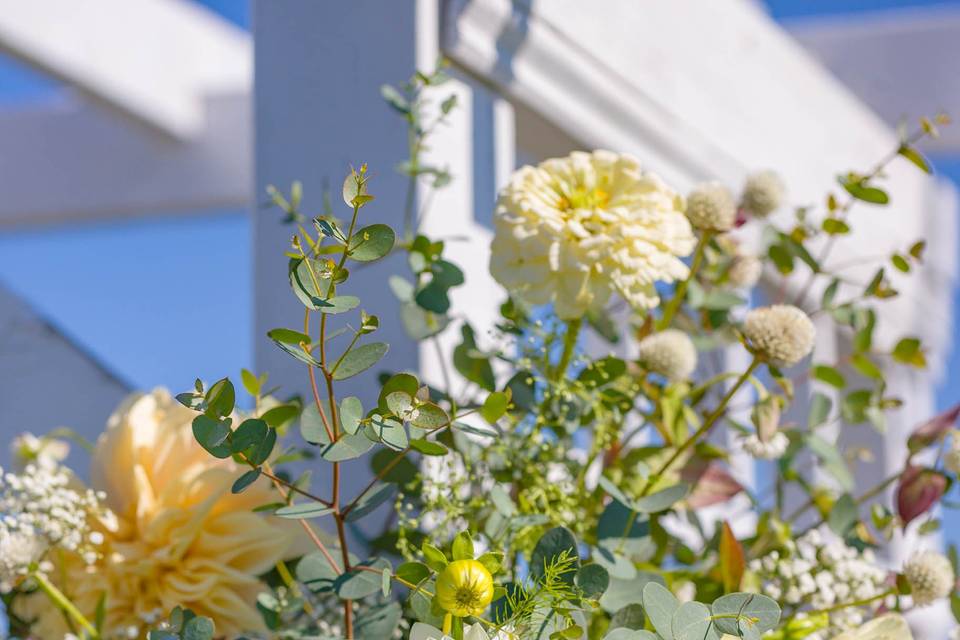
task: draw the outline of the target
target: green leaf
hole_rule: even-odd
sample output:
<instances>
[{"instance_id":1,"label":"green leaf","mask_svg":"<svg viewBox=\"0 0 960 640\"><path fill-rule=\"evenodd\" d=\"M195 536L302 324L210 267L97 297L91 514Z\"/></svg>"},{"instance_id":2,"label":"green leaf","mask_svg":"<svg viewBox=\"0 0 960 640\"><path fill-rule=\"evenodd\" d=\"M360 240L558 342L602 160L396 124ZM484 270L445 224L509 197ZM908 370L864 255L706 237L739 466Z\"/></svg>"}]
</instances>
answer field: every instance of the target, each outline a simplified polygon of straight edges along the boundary
<instances>
[{"instance_id":1,"label":"green leaf","mask_svg":"<svg viewBox=\"0 0 960 640\"><path fill-rule=\"evenodd\" d=\"M836 501L830 511L827 521L829 528L841 537L846 537L847 533L855 526L858 520L858 509L855 501L849 493L845 493Z\"/></svg>"},{"instance_id":2,"label":"green leaf","mask_svg":"<svg viewBox=\"0 0 960 640\"><path fill-rule=\"evenodd\" d=\"M338 575L330 565L328 560L318 551L305 555L296 566L296 579L303 584L313 593L320 593L332 591L334 582Z\"/></svg>"},{"instance_id":3,"label":"green leaf","mask_svg":"<svg viewBox=\"0 0 960 640\"><path fill-rule=\"evenodd\" d=\"M501 552L487 552L476 558L493 576L501 571L503 566L504 554Z\"/></svg>"},{"instance_id":4,"label":"green leaf","mask_svg":"<svg viewBox=\"0 0 960 640\"><path fill-rule=\"evenodd\" d=\"M389 568L389 563L383 560L377 560L370 564L361 565L379 569L375 572L361 569L354 569L339 576L334 582L334 588L340 598L346 600L354 600L368 596L381 590L381 580L380 569Z\"/></svg>"},{"instance_id":5,"label":"green leaf","mask_svg":"<svg viewBox=\"0 0 960 640\"><path fill-rule=\"evenodd\" d=\"M414 417L410 419L410 424L425 430L432 431L447 426L450 422L450 417L444 409L432 402L423 402L417 406L417 413Z\"/></svg>"},{"instance_id":6,"label":"green leaf","mask_svg":"<svg viewBox=\"0 0 960 640\"><path fill-rule=\"evenodd\" d=\"M642 602L645 612L654 628L663 638L672 638L672 619L680 604L679 600L664 586L656 582L649 582L642 588Z\"/></svg>"},{"instance_id":7,"label":"green leaf","mask_svg":"<svg viewBox=\"0 0 960 640\"><path fill-rule=\"evenodd\" d=\"M823 424L829 416L833 403L832 399L824 394L817 392L812 395L808 417L808 427L813 428Z\"/></svg>"},{"instance_id":8,"label":"green leaf","mask_svg":"<svg viewBox=\"0 0 960 640\"><path fill-rule=\"evenodd\" d=\"M411 439L409 443L410 447L424 455L437 456L442 456L447 454L449 450L443 445L437 442L431 441L424 439Z\"/></svg>"},{"instance_id":9,"label":"green leaf","mask_svg":"<svg viewBox=\"0 0 960 640\"><path fill-rule=\"evenodd\" d=\"M376 342L358 346L346 353L332 372L333 379L338 380L346 379L359 374L376 364L388 351L388 344L381 342Z\"/></svg>"},{"instance_id":10,"label":"green leaf","mask_svg":"<svg viewBox=\"0 0 960 640\"><path fill-rule=\"evenodd\" d=\"M423 581L430 577L431 573L430 568L424 564L420 562L411 561L400 564L396 569L395 573L396 577L406 582L414 585L418 585Z\"/></svg>"},{"instance_id":11,"label":"green leaf","mask_svg":"<svg viewBox=\"0 0 960 640\"><path fill-rule=\"evenodd\" d=\"M261 419L250 418L244 421L236 428L231 439L231 450L233 454L240 454L246 452L248 449L256 447L267 437L268 427L266 422Z\"/></svg>"},{"instance_id":12,"label":"green leaf","mask_svg":"<svg viewBox=\"0 0 960 640\"><path fill-rule=\"evenodd\" d=\"M844 376L836 369L827 365L815 365L812 370L813 377L818 380L836 388L841 389L847 385Z\"/></svg>"},{"instance_id":13,"label":"green leaf","mask_svg":"<svg viewBox=\"0 0 960 640\"><path fill-rule=\"evenodd\" d=\"M276 328L267 332L267 336L276 342L294 345L299 345L302 343L309 345L311 342L310 336L294 330L282 328Z\"/></svg>"},{"instance_id":14,"label":"green leaf","mask_svg":"<svg viewBox=\"0 0 960 640\"><path fill-rule=\"evenodd\" d=\"M333 509L316 502L306 502L283 507L274 512L274 515L284 518L295 519L307 519L321 517L332 513Z\"/></svg>"},{"instance_id":15,"label":"green leaf","mask_svg":"<svg viewBox=\"0 0 960 640\"><path fill-rule=\"evenodd\" d=\"M350 396L344 398L341 402L339 416L342 428L347 434L356 434L359 430L360 426L360 422L363 416L363 409L361 401L357 397Z\"/></svg>"},{"instance_id":16,"label":"green leaf","mask_svg":"<svg viewBox=\"0 0 960 640\"><path fill-rule=\"evenodd\" d=\"M572 558L576 559L572 569L561 576L569 584L573 584L575 573L579 566L579 557L576 539L573 533L565 527L556 527L549 530L542 535L535 546L530 558L530 575L533 580L538 581L544 576L544 568L565 552Z\"/></svg>"},{"instance_id":17,"label":"green leaf","mask_svg":"<svg viewBox=\"0 0 960 640\"><path fill-rule=\"evenodd\" d=\"M898 151L899 155L903 156L926 173L931 174L932 172L932 168L928 162L919 151L909 145L903 144Z\"/></svg>"},{"instance_id":18,"label":"green leaf","mask_svg":"<svg viewBox=\"0 0 960 640\"><path fill-rule=\"evenodd\" d=\"M241 493L258 479L262 471L258 468L247 471L238 478L233 484L231 488L232 493L237 494Z\"/></svg>"},{"instance_id":19,"label":"green leaf","mask_svg":"<svg viewBox=\"0 0 960 640\"><path fill-rule=\"evenodd\" d=\"M261 384L259 379L251 372L244 368L241 371L241 379L245 390L252 396L258 396L261 389Z\"/></svg>"},{"instance_id":20,"label":"green leaf","mask_svg":"<svg viewBox=\"0 0 960 640\"><path fill-rule=\"evenodd\" d=\"M379 484L373 489L367 492L363 497L347 515L344 519L348 522L352 522L360 519L373 511L379 506L392 497L394 493L394 487L389 484Z\"/></svg>"},{"instance_id":21,"label":"green leaf","mask_svg":"<svg viewBox=\"0 0 960 640\"><path fill-rule=\"evenodd\" d=\"M604 636L603 640L662 640L662 638L649 631L643 630L634 630L622 627L614 629Z\"/></svg>"},{"instance_id":22,"label":"green leaf","mask_svg":"<svg viewBox=\"0 0 960 640\"><path fill-rule=\"evenodd\" d=\"M217 458L224 459L231 456L231 447L227 441L231 433L230 426L231 422L229 418L222 420L215 420L204 414L195 417L192 423L193 434L198 443L209 453Z\"/></svg>"},{"instance_id":23,"label":"green leaf","mask_svg":"<svg viewBox=\"0 0 960 640\"><path fill-rule=\"evenodd\" d=\"M609 628L611 630L622 628L633 630L639 630L643 628L645 623L645 617L642 605L634 603L626 606L617 611L612 617Z\"/></svg>"},{"instance_id":24,"label":"green leaf","mask_svg":"<svg viewBox=\"0 0 960 640\"><path fill-rule=\"evenodd\" d=\"M359 305L360 301L358 297L349 295L344 295L340 296L334 296L325 300L329 305L320 308L321 313L328 314L340 314L351 310L355 308Z\"/></svg>"},{"instance_id":25,"label":"green leaf","mask_svg":"<svg viewBox=\"0 0 960 640\"><path fill-rule=\"evenodd\" d=\"M400 418L410 413L413 406L413 399L411 395L405 391L395 391L387 394L386 401L387 408L396 416Z\"/></svg>"},{"instance_id":26,"label":"green leaf","mask_svg":"<svg viewBox=\"0 0 960 640\"><path fill-rule=\"evenodd\" d=\"M391 418L387 418L377 415L371 416L370 424L366 426L366 431L365 436L369 439L377 440L397 451L405 449L409 443L407 432L402 423Z\"/></svg>"},{"instance_id":27,"label":"green leaf","mask_svg":"<svg viewBox=\"0 0 960 640\"><path fill-rule=\"evenodd\" d=\"M315 403L310 403L304 409L300 417L300 429L302 437L308 442L312 444L329 444L330 440L327 430L324 425L317 407Z\"/></svg>"},{"instance_id":28,"label":"green leaf","mask_svg":"<svg viewBox=\"0 0 960 640\"><path fill-rule=\"evenodd\" d=\"M600 597L608 587L610 583L610 576L607 570L597 564L591 564L580 567L577 573L576 582L582 591L585 597L595 599Z\"/></svg>"},{"instance_id":29,"label":"green leaf","mask_svg":"<svg viewBox=\"0 0 960 640\"><path fill-rule=\"evenodd\" d=\"M367 452L373 446L373 442L361 433L356 434L344 434L335 442L324 447L321 452L321 457L330 462L340 462L356 458Z\"/></svg>"},{"instance_id":30,"label":"green leaf","mask_svg":"<svg viewBox=\"0 0 960 640\"><path fill-rule=\"evenodd\" d=\"M495 377L488 358L477 354L477 348L474 331L469 324L464 323L461 328L462 342L454 350L453 358L455 369L468 380L477 384L483 389L491 392L495 390Z\"/></svg>"},{"instance_id":31,"label":"green leaf","mask_svg":"<svg viewBox=\"0 0 960 640\"><path fill-rule=\"evenodd\" d=\"M211 386L205 397L206 413L211 417L224 417L230 415L234 409L235 403L235 392L232 382L227 378L223 378Z\"/></svg>"},{"instance_id":32,"label":"green leaf","mask_svg":"<svg viewBox=\"0 0 960 640\"><path fill-rule=\"evenodd\" d=\"M370 459L371 470L385 482L397 484L406 484L416 477L419 471L416 465L403 454L390 449L383 448L376 452ZM392 465L384 475L380 475L388 465Z\"/></svg>"},{"instance_id":33,"label":"green leaf","mask_svg":"<svg viewBox=\"0 0 960 640\"><path fill-rule=\"evenodd\" d=\"M294 420L300 413L300 407L296 404L286 404L276 406L266 411L261 415L261 419L265 421L270 426L274 428L278 428Z\"/></svg>"},{"instance_id":34,"label":"green leaf","mask_svg":"<svg viewBox=\"0 0 960 640\"><path fill-rule=\"evenodd\" d=\"M642 603L644 589L651 581L663 583L663 578L657 574L646 571L638 571L636 575L630 579L611 577L610 584L608 588L600 599L601 608L611 614L630 604ZM648 609L647 614L653 620Z\"/></svg>"},{"instance_id":35,"label":"green leaf","mask_svg":"<svg viewBox=\"0 0 960 640\"><path fill-rule=\"evenodd\" d=\"M916 338L908 337L898 341L891 355L896 361L914 366L922 367L926 365L926 358L922 348L921 341Z\"/></svg>"},{"instance_id":36,"label":"green leaf","mask_svg":"<svg viewBox=\"0 0 960 640\"><path fill-rule=\"evenodd\" d=\"M806 440L808 447L820 459L823 466L838 482L845 491L852 491L854 487L854 479L841 454L836 447L817 435L807 434Z\"/></svg>"},{"instance_id":37,"label":"green leaf","mask_svg":"<svg viewBox=\"0 0 960 640\"><path fill-rule=\"evenodd\" d=\"M377 260L387 255L394 247L396 236L392 228L384 224L375 224L362 228L351 237L348 247L348 256L352 259L359 262L369 262Z\"/></svg>"},{"instance_id":38,"label":"green leaf","mask_svg":"<svg viewBox=\"0 0 960 640\"><path fill-rule=\"evenodd\" d=\"M184 626L181 635L182 640L212 640L215 633L215 626L211 618L198 616L189 620Z\"/></svg>"},{"instance_id":39,"label":"green leaf","mask_svg":"<svg viewBox=\"0 0 960 640\"><path fill-rule=\"evenodd\" d=\"M847 234L851 231L849 225L843 220L836 218L825 218L822 223L822 227L823 231L830 235L840 235Z\"/></svg>"},{"instance_id":40,"label":"green leaf","mask_svg":"<svg viewBox=\"0 0 960 640\"><path fill-rule=\"evenodd\" d=\"M883 374L879 367L874 363L865 355L861 353L858 353L851 356L851 364L858 372L867 377L878 380L883 380Z\"/></svg>"},{"instance_id":41,"label":"green leaf","mask_svg":"<svg viewBox=\"0 0 960 640\"><path fill-rule=\"evenodd\" d=\"M509 398L507 394L503 392L497 391L488 395L483 404L480 411L483 418L490 424L495 424L506 412L509 402Z\"/></svg>"},{"instance_id":42,"label":"green leaf","mask_svg":"<svg viewBox=\"0 0 960 640\"><path fill-rule=\"evenodd\" d=\"M714 623L721 632L745 638L759 638L764 633L776 628L780 620L781 612L779 605L769 597L760 594L744 593L733 593L721 597L712 603L713 616L722 616L734 614L740 617L731 617L715 618Z\"/></svg>"},{"instance_id":43,"label":"green leaf","mask_svg":"<svg viewBox=\"0 0 960 640\"><path fill-rule=\"evenodd\" d=\"M440 572L446 567L448 563L445 555L441 550L427 542L424 542L421 547L427 565L435 571Z\"/></svg>"},{"instance_id":44,"label":"green leaf","mask_svg":"<svg viewBox=\"0 0 960 640\"><path fill-rule=\"evenodd\" d=\"M393 637L396 628L402 616L402 608L399 602L389 602L361 608L358 612L354 629L357 640L381 640ZM389 589L389 569L384 569L383 575L388 577L383 579L382 584L386 584Z\"/></svg>"},{"instance_id":45,"label":"green leaf","mask_svg":"<svg viewBox=\"0 0 960 640\"><path fill-rule=\"evenodd\" d=\"M889 203L889 196L885 191L877 187L869 186L863 178L857 179L853 176L842 178L838 181L850 195L857 199L868 203L885 205Z\"/></svg>"},{"instance_id":46,"label":"green leaf","mask_svg":"<svg viewBox=\"0 0 960 640\"><path fill-rule=\"evenodd\" d=\"M310 353L299 346L296 346L285 343L274 341L274 344L283 351L304 363L316 367L320 367L321 363L310 354Z\"/></svg>"},{"instance_id":47,"label":"green leaf","mask_svg":"<svg viewBox=\"0 0 960 640\"><path fill-rule=\"evenodd\" d=\"M454 539L452 545L452 555L454 560L470 560L474 559L474 547L472 539L468 531L461 531Z\"/></svg>"},{"instance_id":48,"label":"green leaf","mask_svg":"<svg viewBox=\"0 0 960 640\"><path fill-rule=\"evenodd\" d=\"M685 497L689 491L689 486L683 483L671 486L645 497L639 499L632 505L635 510L641 513L655 513L667 510L674 504Z\"/></svg>"},{"instance_id":49,"label":"green leaf","mask_svg":"<svg viewBox=\"0 0 960 640\"><path fill-rule=\"evenodd\" d=\"M707 605L697 602L686 602L681 604L674 614L671 624L673 640L719 640L720 636L713 623L711 610Z\"/></svg>"},{"instance_id":50,"label":"green leaf","mask_svg":"<svg viewBox=\"0 0 960 640\"><path fill-rule=\"evenodd\" d=\"M390 107L404 115L410 114L410 106L408 100L397 89L390 85L384 84L380 88L381 95Z\"/></svg>"}]
</instances>

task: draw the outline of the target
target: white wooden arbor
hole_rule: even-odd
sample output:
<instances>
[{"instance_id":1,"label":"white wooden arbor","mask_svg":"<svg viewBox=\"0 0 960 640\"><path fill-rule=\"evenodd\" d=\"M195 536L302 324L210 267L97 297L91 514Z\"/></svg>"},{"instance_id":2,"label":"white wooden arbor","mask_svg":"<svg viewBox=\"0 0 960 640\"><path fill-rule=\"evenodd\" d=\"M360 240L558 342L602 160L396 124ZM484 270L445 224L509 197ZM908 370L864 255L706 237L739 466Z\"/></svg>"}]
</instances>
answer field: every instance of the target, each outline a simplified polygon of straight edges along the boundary
<instances>
[{"instance_id":1,"label":"white wooden arbor","mask_svg":"<svg viewBox=\"0 0 960 640\"><path fill-rule=\"evenodd\" d=\"M632 152L681 190L710 177L737 184L748 171L773 166L787 179L795 204L813 204L832 184L836 171L870 165L896 143L892 130L805 53L750 0L585 3L574 0L428 0L324 2L309 0L260 0L255 3L253 39L186 0L98 0L80 5L69 0L37 0L6 5L0 15L0 48L69 83L78 91L63 102L27 111L0 112L0 228L161 211L185 212L216 206L250 206L255 227L256 367L290 389L304 389L302 370L262 339L266 329L294 324L300 310L283 283L287 229L278 224L278 215L255 206L266 185L304 181L307 209L318 209L325 179L335 186L350 163L368 162L374 171L372 216L397 223L405 183L391 168L406 153L402 123L379 101L379 85L402 81L416 68L431 68L441 53L455 62L460 105L451 124L434 140L432 161L449 166L456 181L435 200L426 231L437 237L467 236L471 242L450 243L471 284L455 293L455 311L482 326L500 293L485 274L493 194L516 163L564 153L573 148L603 147ZM933 384L948 346L955 249L953 192L902 163L890 167L893 206L884 210L861 208L854 219L867 234L850 252L877 256L922 236L929 238L928 267L902 285L889 336L917 333L932 347L934 367L930 373L898 373L893 392L911 400L891 425L877 462L861 470L866 483L902 463L902 433L932 412ZM428 377L436 374L432 351L419 352L403 338L383 276L397 264L360 270L353 276L369 311L385 317L384 339L393 345L386 367L421 367ZM863 43L895 30L903 52L935 30L948 43L959 41L960 23L938 21L860 33ZM842 75L844 37L808 24L797 32ZM950 104L960 93L945 94L945 104L926 105L919 86L896 109L918 113ZM822 330L818 346L825 361L842 348L846 337ZM960 139L947 136L939 150L957 151ZM921 80L907 68L893 81Z\"/></svg>"}]
</instances>

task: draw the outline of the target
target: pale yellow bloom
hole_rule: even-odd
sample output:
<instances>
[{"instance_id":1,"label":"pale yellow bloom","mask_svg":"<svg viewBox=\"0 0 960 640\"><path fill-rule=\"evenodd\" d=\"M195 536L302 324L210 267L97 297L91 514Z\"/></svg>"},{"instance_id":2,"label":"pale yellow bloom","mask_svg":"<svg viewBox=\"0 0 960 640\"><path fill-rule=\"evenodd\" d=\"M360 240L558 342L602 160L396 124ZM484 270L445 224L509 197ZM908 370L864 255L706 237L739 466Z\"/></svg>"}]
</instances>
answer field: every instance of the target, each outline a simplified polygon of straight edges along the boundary
<instances>
[{"instance_id":1,"label":"pale yellow bloom","mask_svg":"<svg viewBox=\"0 0 960 640\"><path fill-rule=\"evenodd\" d=\"M118 635L135 629L141 638L152 622L162 618L177 604L214 619L218 636L232 637L243 632L263 629L254 604L262 585L256 577L270 570L289 551L295 535L284 521L251 512L254 507L278 500L266 482L258 482L239 495L231 494L231 485L242 471L232 460L215 460L195 442L190 424L195 413L179 405L164 389L129 398L111 418L93 456L91 477L94 488L104 491L113 516L98 526L104 537L104 560L88 569L77 558L63 557L53 576L64 576L59 585L91 619L102 593L106 594L106 628ZM45 601L36 600L28 604L39 617L37 632L43 638L63 637L63 616Z\"/></svg>"},{"instance_id":2,"label":"pale yellow bloom","mask_svg":"<svg viewBox=\"0 0 960 640\"><path fill-rule=\"evenodd\" d=\"M580 318L588 309L602 305L616 292L636 308L652 308L660 302L653 285L658 281L669 282L686 277L688 270L681 258L690 254L696 241L686 215L683 198L654 174L642 170L637 160L629 155L597 150L591 153L580 152L519 169L499 196L491 258L491 274L512 293L532 304L554 303L556 312L562 319Z\"/></svg>"},{"instance_id":3,"label":"pale yellow bloom","mask_svg":"<svg viewBox=\"0 0 960 640\"><path fill-rule=\"evenodd\" d=\"M438 575L436 583L436 599L441 608L457 617L481 616L492 601L494 588L492 576L485 566L476 560L465 559L451 562Z\"/></svg>"},{"instance_id":4,"label":"pale yellow bloom","mask_svg":"<svg viewBox=\"0 0 960 640\"><path fill-rule=\"evenodd\" d=\"M856 630L843 633L835 637L834 640L912 640L913 636L904 618L897 614L888 614L869 622Z\"/></svg>"}]
</instances>

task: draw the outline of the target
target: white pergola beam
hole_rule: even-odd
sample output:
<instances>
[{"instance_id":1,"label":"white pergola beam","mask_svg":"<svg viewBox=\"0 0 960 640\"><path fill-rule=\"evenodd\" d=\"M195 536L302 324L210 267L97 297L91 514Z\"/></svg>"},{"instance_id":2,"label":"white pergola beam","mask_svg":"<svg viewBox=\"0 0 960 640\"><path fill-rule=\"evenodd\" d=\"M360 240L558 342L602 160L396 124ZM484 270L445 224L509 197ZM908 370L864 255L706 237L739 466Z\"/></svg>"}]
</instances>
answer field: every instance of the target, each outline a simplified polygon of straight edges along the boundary
<instances>
[{"instance_id":1,"label":"white pergola beam","mask_svg":"<svg viewBox=\"0 0 960 640\"><path fill-rule=\"evenodd\" d=\"M924 8L916 7L849 16L798 20L787 23L790 33L861 99L892 125L905 118L916 122L917 118L942 109L955 116L960 112L960 77L956 72L956 61L960 56L960 9L945 6ZM960 153L960 127L943 127L940 139L926 145L926 149L943 153Z\"/></svg>"},{"instance_id":2,"label":"white pergola beam","mask_svg":"<svg viewBox=\"0 0 960 640\"><path fill-rule=\"evenodd\" d=\"M252 57L248 35L194 3L183 0L95 0L83 3L72 0L31 0L27 2L6 2L0 12L0 48L167 136L184 141L203 131L205 114L203 101L206 95L250 90Z\"/></svg>"},{"instance_id":3,"label":"white pergola beam","mask_svg":"<svg viewBox=\"0 0 960 640\"><path fill-rule=\"evenodd\" d=\"M189 141L178 142L158 135L146 135L143 129L92 105L69 101L23 111L0 112L0 194L0 229L19 225L73 222L113 216L127 216L146 213L191 213L205 209L250 206L252 181L251 120L249 94L243 93L206 98L201 104L204 124Z\"/></svg>"}]
</instances>

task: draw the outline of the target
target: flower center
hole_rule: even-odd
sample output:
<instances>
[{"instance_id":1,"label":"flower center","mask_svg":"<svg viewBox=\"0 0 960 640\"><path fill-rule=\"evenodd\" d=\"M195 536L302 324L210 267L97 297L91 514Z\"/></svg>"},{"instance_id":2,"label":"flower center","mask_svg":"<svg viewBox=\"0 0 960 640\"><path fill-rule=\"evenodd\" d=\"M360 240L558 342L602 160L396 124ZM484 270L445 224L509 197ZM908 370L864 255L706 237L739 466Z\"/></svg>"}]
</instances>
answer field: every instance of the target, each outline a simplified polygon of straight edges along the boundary
<instances>
[{"instance_id":1,"label":"flower center","mask_svg":"<svg viewBox=\"0 0 960 640\"><path fill-rule=\"evenodd\" d=\"M455 600L458 607L463 609L472 610L481 608L481 598L482 594L475 584L471 582L456 589Z\"/></svg>"},{"instance_id":2,"label":"flower center","mask_svg":"<svg viewBox=\"0 0 960 640\"><path fill-rule=\"evenodd\" d=\"M589 190L583 186L579 186L567 194L561 191L556 205L559 210L563 212L579 209L593 209L604 208L609 204L610 198L610 194L602 188L596 188Z\"/></svg>"}]
</instances>

